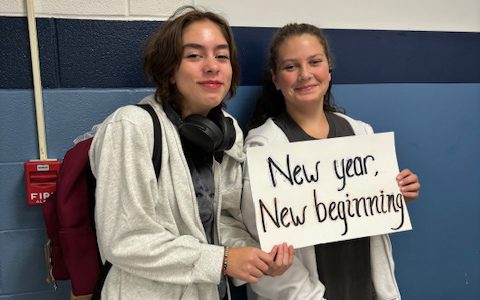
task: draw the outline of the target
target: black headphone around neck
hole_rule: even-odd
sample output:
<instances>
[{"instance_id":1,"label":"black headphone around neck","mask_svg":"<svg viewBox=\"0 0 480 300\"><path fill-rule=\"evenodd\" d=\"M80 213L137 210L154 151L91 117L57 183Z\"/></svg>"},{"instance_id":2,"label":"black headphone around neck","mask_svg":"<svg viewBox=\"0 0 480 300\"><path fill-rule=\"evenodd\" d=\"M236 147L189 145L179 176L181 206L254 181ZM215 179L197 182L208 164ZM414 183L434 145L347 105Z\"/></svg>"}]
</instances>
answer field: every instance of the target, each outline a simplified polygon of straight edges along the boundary
<instances>
[{"instance_id":1,"label":"black headphone around neck","mask_svg":"<svg viewBox=\"0 0 480 300\"><path fill-rule=\"evenodd\" d=\"M163 106L165 112L167 116L177 128L181 138L208 153L212 153L230 149L234 143L236 138L236 134L232 118L224 116L224 115L220 107L216 107L211 110L207 117L197 114L191 115L182 120L178 113L172 108L170 104L166 103Z\"/></svg>"}]
</instances>

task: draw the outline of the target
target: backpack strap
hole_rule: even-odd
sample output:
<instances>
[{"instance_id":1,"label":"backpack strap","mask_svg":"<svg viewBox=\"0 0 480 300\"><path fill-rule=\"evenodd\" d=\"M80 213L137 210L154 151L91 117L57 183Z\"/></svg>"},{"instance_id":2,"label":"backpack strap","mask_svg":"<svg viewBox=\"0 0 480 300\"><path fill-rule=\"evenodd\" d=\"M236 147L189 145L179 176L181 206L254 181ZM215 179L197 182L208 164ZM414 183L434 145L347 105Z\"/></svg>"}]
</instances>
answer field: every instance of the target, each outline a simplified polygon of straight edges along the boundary
<instances>
[{"instance_id":1,"label":"backpack strap","mask_svg":"<svg viewBox=\"0 0 480 300\"><path fill-rule=\"evenodd\" d=\"M154 144L152 161L155 169L155 173L158 181L161 167L162 137L161 127L160 122L156 113L153 107L149 104L138 104L136 105L146 110L150 115L153 121L154 129Z\"/></svg>"},{"instance_id":2,"label":"backpack strap","mask_svg":"<svg viewBox=\"0 0 480 300\"><path fill-rule=\"evenodd\" d=\"M154 145L152 158L152 162L154 167L157 180L158 180L160 173L161 168L162 136L160 121L159 122L158 116L153 108L150 104L137 104L136 106L140 107L147 111L150 115L152 119L154 128ZM104 283L112 265L109 261L106 261L104 265L101 268L98 280L94 292L92 296L92 300L101 300L101 292L103 288Z\"/></svg>"}]
</instances>

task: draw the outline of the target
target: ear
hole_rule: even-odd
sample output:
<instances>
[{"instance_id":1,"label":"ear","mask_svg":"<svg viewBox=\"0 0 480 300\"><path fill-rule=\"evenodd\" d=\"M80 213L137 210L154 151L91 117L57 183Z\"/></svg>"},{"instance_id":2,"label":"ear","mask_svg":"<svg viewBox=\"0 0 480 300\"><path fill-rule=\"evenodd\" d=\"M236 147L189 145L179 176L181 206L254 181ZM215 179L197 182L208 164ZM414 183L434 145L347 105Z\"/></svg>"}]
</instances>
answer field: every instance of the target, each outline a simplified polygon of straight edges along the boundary
<instances>
[{"instance_id":1,"label":"ear","mask_svg":"<svg viewBox=\"0 0 480 300\"><path fill-rule=\"evenodd\" d=\"M270 70L270 74L271 74L272 81L274 84L276 88L276 90L280 90L279 85L278 87L277 76L276 77L275 72L272 70Z\"/></svg>"}]
</instances>

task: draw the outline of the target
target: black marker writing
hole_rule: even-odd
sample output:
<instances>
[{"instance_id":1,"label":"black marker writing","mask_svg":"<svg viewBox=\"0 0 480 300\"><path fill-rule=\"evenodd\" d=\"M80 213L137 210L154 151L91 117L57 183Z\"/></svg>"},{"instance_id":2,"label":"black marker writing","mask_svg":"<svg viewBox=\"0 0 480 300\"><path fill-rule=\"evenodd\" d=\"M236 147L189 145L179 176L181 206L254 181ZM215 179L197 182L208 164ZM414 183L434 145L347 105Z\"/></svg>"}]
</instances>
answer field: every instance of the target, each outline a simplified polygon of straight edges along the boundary
<instances>
[{"instance_id":1,"label":"black marker writing","mask_svg":"<svg viewBox=\"0 0 480 300\"><path fill-rule=\"evenodd\" d=\"M305 215L307 206L303 206L301 217L294 214L292 207L284 207L279 211L277 203L277 198L273 198L274 207L274 211L273 215L261 199L259 199L260 212L261 216L263 231L267 232L265 223L266 213L275 226L279 228L282 226L287 228L293 223L294 226L304 225L305 221Z\"/></svg>"},{"instance_id":2,"label":"black marker writing","mask_svg":"<svg viewBox=\"0 0 480 300\"><path fill-rule=\"evenodd\" d=\"M362 158L358 156L352 159L351 158L347 159L341 159L338 163L337 160L333 160L333 165L336 175L338 179L342 180L342 186L336 190L341 191L346 187L346 181L347 177L360 176L368 174L367 163L370 158L373 162L375 159L372 155L368 155Z\"/></svg>"},{"instance_id":3,"label":"black marker writing","mask_svg":"<svg viewBox=\"0 0 480 300\"><path fill-rule=\"evenodd\" d=\"M281 168L282 167L278 164L269 156L267 160L269 168L271 180L274 188L277 186L276 173L282 176L292 185L296 184L300 185L304 183L304 179L308 183L313 182L317 182L319 178L319 167L320 161L316 162L313 174L309 174L306 169L304 165L295 165L292 170L290 163L290 157L287 153L286 158L286 170Z\"/></svg>"},{"instance_id":4,"label":"black marker writing","mask_svg":"<svg viewBox=\"0 0 480 300\"><path fill-rule=\"evenodd\" d=\"M348 233L348 219L357 217L359 218L372 216L380 214L385 214L393 212L400 212L400 221L398 227L392 227L391 230L398 230L404 225L405 217L404 203L402 194L386 194L382 191L377 195L363 197L353 198L350 199L349 194L346 194L346 199L339 201L331 201L328 205L317 198L316 190L314 188L313 193L313 199L317 220L320 224L328 219L333 221L340 220L344 223L344 229L342 236Z\"/></svg>"}]
</instances>

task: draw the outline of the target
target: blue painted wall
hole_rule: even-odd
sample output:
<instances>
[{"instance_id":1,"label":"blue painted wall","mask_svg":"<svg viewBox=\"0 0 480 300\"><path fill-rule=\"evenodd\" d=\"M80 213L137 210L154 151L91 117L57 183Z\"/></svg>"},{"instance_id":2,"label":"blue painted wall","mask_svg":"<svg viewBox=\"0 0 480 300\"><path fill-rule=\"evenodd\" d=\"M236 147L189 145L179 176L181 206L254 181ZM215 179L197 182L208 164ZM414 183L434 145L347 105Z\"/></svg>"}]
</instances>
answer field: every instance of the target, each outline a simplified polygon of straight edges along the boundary
<instances>
[{"instance_id":1,"label":"blue painted wall","mask_svg":"<svg viewBox=\"0 0 480 300\"><path fill-rule=\"evenodd\" d=\"M334 93L336 101L349 115L371 123L377 132L394 131L400 168L409 167L420 175L422 186L420 199L408 205L414 230L392 235L398 278L403 297L408 300L443 299L478 299L480 292L480 176L478 172L480 165L480 33L382 31L378 30L338 30L327 30L336 60ZM142 77L141 54L146 38L160 23L156 22L132 22L52 19L39 19L38 23L48 154L49 158L62 158L76 136L88 130L119 106L136 102L152 90ZM45 236L41 208L26 206L23 172L23 162L38 158L38 152L26 18L0 17L0 184L0 294L0 299L68 299L69 285L63 282L55 294L46 283L42 247ZM229 103L229 109L244 126L250 116L261 81L268 43L274 28L235 27L234 31L240 48L242 77L238 95Z\"/></svg>"}]
</instances>

